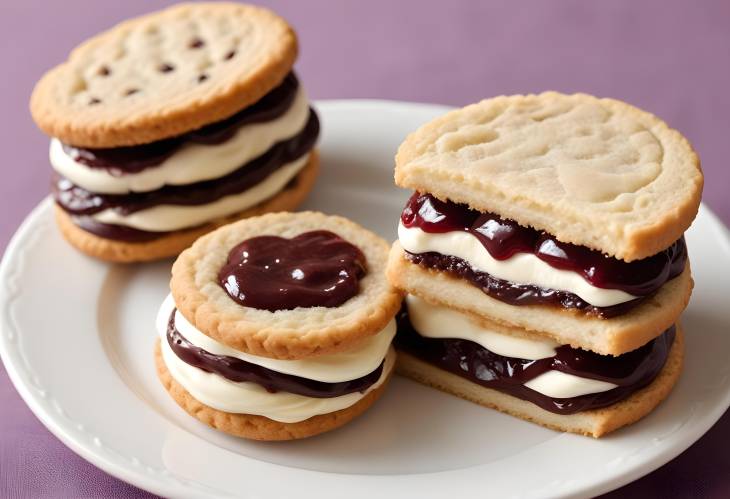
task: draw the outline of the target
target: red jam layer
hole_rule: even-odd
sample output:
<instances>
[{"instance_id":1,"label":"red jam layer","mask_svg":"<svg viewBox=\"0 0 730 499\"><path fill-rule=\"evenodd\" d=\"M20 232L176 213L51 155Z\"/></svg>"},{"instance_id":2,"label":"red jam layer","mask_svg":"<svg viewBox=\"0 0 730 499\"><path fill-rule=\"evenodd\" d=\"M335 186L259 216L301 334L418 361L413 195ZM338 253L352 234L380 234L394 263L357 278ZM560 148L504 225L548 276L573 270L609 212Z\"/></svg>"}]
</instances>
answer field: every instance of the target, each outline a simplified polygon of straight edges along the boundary
<instances>
[{"instance_id":1,"label":"red jam layer","mask_svg":"<svg viewBox=\"0 0 730 499\"><path fill-rule=\"evenodd\" d=\"M213 145L222 143L233 137L240 127L250 124L271 121L285 114L295 100L299 84L295 75L291 72L279 86L272 90L258 101L228 118L205 126L199 129L175 137L137 146L110 148L82 148L63 144L64 152L76 161L92 168L104 169L115 175L137 173L151 167L159 165L187 143L193 143Z\"/></svg>"},{"instance_id":2,"label":"red jam layer","mask_svg":"<svg viewBox=\"0 0 730 499\"><path fill-rule=\"evenodd\" d=\"M277 372L255 364L233 357L214 354L192 344L176 329L174 323L175 311L174 309L168 322L167 333L167 341L174 353L184 362L200 369L220 375L234 382L253 382L262 386L269 392L274 393L280 391L316 398L330 398L357 392L363 393L380 379L382 372L383 364L370 373L363 377L342 382L332 383L323 382Z\"/></svg>"},{"instance_id":3,"label":"red jam layer","mask_svg":"<svg viewBox=\"0 0 730 499\"><path fill-rule=\"evenodd\" d=\"M406 228L417 228L429 233L441 233L461 231L473 234L496 260L505 260L518 253L531 253L556 269L576 272L595 287L621 290L640 298L653 293L669 280L681 274L685 267L687 256L684 239L680 238L667 249L653 256L633 262L625 262L588 248L558 241L555 237L545 232L521 226L514 221L503 219L493 213L482 213L471 209L466 205L441 201L428 194L413 193L401 215L401 221Z\"/></svg>"},{"instance_id":4,"label":"red jam layer","mask_svg":"<svg viewBox=\"0 0 730 499\"><path fill-rule=\"evenodd\" d=\"M673 326L657 338L636 350L617 356L606 356L564 345L557 348L555 357L534 360L506 357L493 353L477 343L461 339L426 338L417 333L410 322L405 306L397 317L398 330L395 340L396 348L412 355L438 368L452 373L484 387L495 389L521 399L529 401L550 412L565 415L608 406L624 400L653 381L665 364L675 337L675 327ZM609 382L619 386L608 391L569 398L552 398L528 388L523 384L550 370L555 370L582 377Z\"/></svg>"},{"instance_id":5,"label":"red jam layer","mask_svg":"<svg viewBox=\"0 0 730 499\"><path fill-rule=\"evenodd\" d=\"M244 306L272 311L293 309L299 307L337 307L359 293L359 280L366 274L366 259L361 250L332 232L321 230L303 233L291 239L274 236L260 236L242 242L231 250L226 263L218 273L219 283L233 300Z\"/></svg>"}]
</instances>

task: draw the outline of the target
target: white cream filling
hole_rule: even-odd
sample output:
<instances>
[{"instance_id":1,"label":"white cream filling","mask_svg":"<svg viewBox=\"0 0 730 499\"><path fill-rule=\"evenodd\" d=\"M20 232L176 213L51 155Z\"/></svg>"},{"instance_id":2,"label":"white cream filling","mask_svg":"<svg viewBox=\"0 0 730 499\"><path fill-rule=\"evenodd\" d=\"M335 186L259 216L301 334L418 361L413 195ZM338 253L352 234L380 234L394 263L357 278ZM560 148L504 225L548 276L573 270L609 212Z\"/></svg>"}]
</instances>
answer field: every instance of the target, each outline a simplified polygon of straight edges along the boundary
<instances>
[{"instance_id":1,"label":"white cream filling","mask_svg":"<svg viewBox=\"0 0 730 499\"><path fill-rule=\"evenodd\" d=\"M363 393L357 392L330 398L316 398L285 392L269 393L263 386L250 382L233 382L219 375L207 372L185 363L175 355L165 339L161 343L163 359L172 377L196 399L208 406L225 412L258 415L274 420L286 423L292 423L302 421L314 416L334 412L352 406L373 390L381 386L392 369L395 361L395 353L390 349L386 357L381 377Z\"/></svg>"},{"instance_id":2,"label":"white cream filling","mask_svg":"<svg viewBox=\"0 0 730 499\"><path fill-rule=\"evenodd\" d=\"M392 321L382 332L369 340L362 342L356 351L345 354L335 354L309 360L287 361L264 358L231 349L209 338L199 331L180 314L176 314L175 320L181 334L188 340L210 352L233 356L284 373L329 382L349 380L369 374L383 362L383 369L380 378L363 393L357 392L330 398L315 398L282 391L271 393L259 384L251 382L233 382L220 375L204 371L181 360L172 350L167 340L167 324L175 304L170 294L160 307L156 320L156 326L160 341L163 359L172 377L195 398L206 405L225 412L258 415L286 423L300 422L314 416L334 412L352 406L369 393L382 385L393 368L395 361L395 352L389 344L395 333L395 325ZM358 373L376 361L375 367L364 374L343 378L342 373L335 372L339 366L351 373ZM356 366L343 365L349 356ZM373 356L376 352L380 355L376 360ZM201 341L200 335L209 339ZM293 363L288 368L284 363Z\"/></svg>"},{"instance_id":3,"label":"white cream filling","mask_svg":"<svg viewBox=\"0 0 730 499\"><path fill-rule=\"evenodd\" d=\"M233 214L247 209L273 196L284 189L287 183L295 177L306 165L309 158L309 153L298 159L279 168L259 183L240 193L224 197L210 203L201 205L158 205L123 216L113 209L104 210L90 216L95 220L102 223L120 225L152 232L162 232L173 231L200 225L215 219Z\"/></svg>"},{"instance_id":4,"label":"white cream filling","mask_svg":"<svg viewBox=\"0 0 730 499\"><path fill-rule=\"evenodd\" d=\"M484 327L470 319L465 315L443 306L433 305L413 295L407 295L406 300L410 321L415 330L422 336L429 338L455 338L468 340L474 342L495 353L507 357L535 360L552 357L557 354L556 349L560 344L550 339L536 340L507 335Z\"/></svg>"},{"instance_id":5,"label":"white cream filling","mask_svg":"<svg viewBox=\"0 0 730 499\"><path fill-rule=\"evenodd\" d=\"M463 339L475 342L487 349L502 356L534 360L551 357L556 354L555 348L560 344L548 339L540 340L515 337L485 328L462 314L449 308L430 304L410 294L406 299L408 311L412 326L421 336L429 338L446 338ZM586 378L554 370L550 370L525 383L527 387L549 397L558 398L568 398L607 391L619 386L608 382Z\"/></svg>"},{"instance_id":6,"label":"white cream filling","mask_svg":"<svg viewBox=\"0 0 730 499\"><path fill-rule=\"evenodd\" d=\"M210 145L191 143L186 144L159 165L137 173L114 176L104 169L92 168L76 161L63 151L62 143L56 138L51 140L49 154L51 163L54 169L77 185L95 193L120 194L151 191L167 185L183 185L222 177L238 169L243 165L265 153L276 143L292 137L303 130L309 117L309 102L301 85L290 108L281 116L268 122L254 123L240 127L232 138L220 144Z\"/></svg>"},{"instance_id":7,"label":"white cream filling","mask_svg":"<svg viewBox=\"0 0 730 499\"><path fill-rule=\"evenodd\" d=\"M236 350L217 341L202 333L177 310L175 317L175 326L182 336L194 345L213 354L230 356L278 372L327 383L343 382L366 376L376 370L381 364L386 356L396 331L395 320L391 320L381 332L364 340L354 349L344 352L314 357L302 360L281 360L258 356ZM159 310L157 318L157 327L162 339L166 338L167 325L171 314L175 306L172 295L168 295Z\"/></svg>"},{"instance_id":8,"label":"white cream filling","mask_svg":"<svg viewBox=\"0 0 730 499\"><path fill-rule=\"evenodd\" d=\"M523 385L548 397L557 398L570 398L588 394L598 393L610 390L617 387L619 385L603 381L580 377L572 374L552 370L544 373L536 377Z\"/></svg>"},{"instance_id":9,"label":"white cream filling","mask_svg":"<svg viewBox=\"0 0 730 499\"><path fill-rule=\"evenodd\" d=\"M599 307L608 307L638 298L621 290L599 288L592 285L577 273L552 267L533 254L518 253L506 260L496 260L473 234L461 231L441 233L428 233L418 228L407 228L400 221L398 229L399 241L405 250L412 253L436 252L448 256L453 256L464 260L475 270L487 273L497 278L518 284L531 285L573 293L589 304Z\"/></svg>"}]
</instances>

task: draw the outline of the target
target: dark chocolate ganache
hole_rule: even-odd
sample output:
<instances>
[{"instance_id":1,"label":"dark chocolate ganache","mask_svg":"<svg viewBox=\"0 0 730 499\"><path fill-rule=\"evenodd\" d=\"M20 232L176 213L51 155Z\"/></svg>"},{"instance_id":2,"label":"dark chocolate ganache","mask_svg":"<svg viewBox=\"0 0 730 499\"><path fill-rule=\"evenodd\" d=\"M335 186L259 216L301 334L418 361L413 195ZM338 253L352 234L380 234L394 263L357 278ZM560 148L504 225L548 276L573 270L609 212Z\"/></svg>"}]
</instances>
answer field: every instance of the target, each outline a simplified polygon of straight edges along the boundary
<instances>
[{"instance_id":1,"label":"dark chocolate ganache","mask_svg":"<svg viewBox=\"0 0 730 499\"><path fill-rule=\"evenodd\" d=\"M360 249L333 233L325 230L305 232L291 239L274 236L260 236L243 241L231 250L226 263L218 273L219 283L227 292L230 297L243 306L272 311L293 309L299 307L337 307L359 293L359 280L366 274L366 258Z\"/></svg>"},{"instance_id":2,"label":"dark chocolate ganache","mask_svg":"<svg viewBox=\"0 0 730 499\"><path fill-rule=\"evenodd\" d=\"M173 351L183 362L208 372L214 373L234 382L252 382L263 386L267 391L274 393L279 391L292 393L315 398L332 398L356 392L363 393L380 379L382 372L383 364L370 373L362 377L342 382L330 383L313 380L293 375L281 373L234 357L214 354L192 344L175 328L175 309L168 320L167 335L167 341Z\"/></svg>"},{"instance_id":3,"label":"dark chocolate ganache","mask_svg":"<svg viewBox=\"0 0 730 499\"><path fill-rule=\"evenodd\" d=\"M675 337L675 326L671 327L660 336L636 350L617 356L606 356L564 345L557 348L555 357L533 360L505 357L492 352L477 343L468 340L458 339L426 338L417 333L409 321L405 306L398 316L398 332L395 339L396 348L412 355L434 366L452 373L485 387L494 389L533 403L548 411L559 414L570 414L608 406L625 399L654 380L665 364ZM555 370L582 377L609 382L619 386L608 391L569 398L552 398L529 388L523 384L550 370Z\"/></svg>"},{"instance_id":4,"label":"dark chocolate ganache","mask_svg":"<svg viewBox=\"0 0 730 499\"><path fill-rule=\"evenodd\" d=\"M199 129L175 137L137 146L110 148L81 148L63 144L63 151L76 161L92 168L106 169L112 175L121 175L139 172L147 168L154 167L162 163L186 143L194 143L210 145L220 144L232 138L240 127L250 124L271 121L285 114L295 100L299 84L294 73L289 73L282 83L252 105L247 107L228 118L205 126Z\"/></svg>"},{"instance_id":5,"label":"dark chocolate ganache","mask_svg":"<svg viewBox=\"0 0 730 499\"><path fill-rule=\"evenodd\" d=\"M505 260L518 253L531 253L554 268L576 272L592 285L599 288L621 290L640 298L609 307L597 307L589 304L573 293L530 285L513 283L473 269L466 261L456 257L432 252L419 254L407 253L407 257L415 263L454 274L469 281L490 296L513 305L545 304L577 309L603 317L610 317L622 314L634 307L645 297L653 293L669 280L681 274L685 267L687 255L684 237L678 240L665 250L648 258L632 262L625 262L585 247L561 242L546 232L520 226L515 222L490 213L481 213L461 204L441 201L428 194L413 193L401 215L401 222L407 228L417 228L430 233L442 233L460 231L472 233L496 260Z\"/></svg>"},{"instance_id":6,"label":"dark chocolate ganache","mask_svg":"<svg viewBox=\"0 0 730 499\"><path fill-rule=\"evenodd\" d=\"M159 232L148 231L122 225L102 223L90 216L84 215L70 215L73 223L84 230L103 238L134 243L151 241L159 238L176 231L165 231ZM290 189L296 188L299 178L298 174L284 187L283 191ZM207 221L199 226L188 228L193 229L206 225Z\"/></svg>"},{"instance_id":7,"label":"dark chocolate ganache","mask_svg":"<svg viewBox=\"0 0 730 499\"><path fill-rule=\"evenodd\" d=\"M304 129L298 134L271 147L267 152L223 177L184 185L168 185L153 191L122 194L100 194L89 191L75 184L59 174L55 174L52 187L54 198L58 205L71 215L91 215L107 209L113 209L123 216L161 204L184 205L196 205L207 204L229 195L237 194L249 189L262 181L284 165L298 159L311 150L316 142L319 132L319 121L315 112L311 110L309 119Z\"/></svg>"}]
</instances>

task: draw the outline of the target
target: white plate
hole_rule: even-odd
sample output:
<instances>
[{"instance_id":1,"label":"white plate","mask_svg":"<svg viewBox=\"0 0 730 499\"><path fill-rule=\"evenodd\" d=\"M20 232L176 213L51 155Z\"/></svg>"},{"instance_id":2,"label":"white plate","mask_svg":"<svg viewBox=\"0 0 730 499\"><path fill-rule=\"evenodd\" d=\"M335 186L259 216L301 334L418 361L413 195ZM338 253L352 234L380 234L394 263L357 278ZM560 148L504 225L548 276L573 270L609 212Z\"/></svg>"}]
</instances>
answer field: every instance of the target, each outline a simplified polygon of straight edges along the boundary
<instances>
[{"instance_id":1,"label":"white plate","mask_svg":"<svg viewBox=\"0 0 730 499\"><path fill-rule=\"evenodd\" d=\"M158 383L153 366L154 316L166 293L170 262L133 266L110 266L81 256L62 241L52 221L51 200L45 200L31 213L10 243L0 269L0 353L15 387L42 422L70 448L103 470L140 487L165 496L215 496L327 498L520 496L528 497L594 495L616 488L653 470L679 454L709 429L730 404L729 328L730 240L726 231L711 212L704 207L687 236L696 284L693 300L683 319L687 330L686 371L669 399L642 422L601 440L556 433L396 377L383 399L361 418L335 432L303 441L284 443L257 443L236 439L211 430L179 409ZM393 240L398 216L408 193L397 190L392 183L393 155L401 139L418 125L447 110L438 106L374 101L336 101L319 103L324 133L321 145L324 171L307 207L347 216Z\"/></svg>"}]
</instances>

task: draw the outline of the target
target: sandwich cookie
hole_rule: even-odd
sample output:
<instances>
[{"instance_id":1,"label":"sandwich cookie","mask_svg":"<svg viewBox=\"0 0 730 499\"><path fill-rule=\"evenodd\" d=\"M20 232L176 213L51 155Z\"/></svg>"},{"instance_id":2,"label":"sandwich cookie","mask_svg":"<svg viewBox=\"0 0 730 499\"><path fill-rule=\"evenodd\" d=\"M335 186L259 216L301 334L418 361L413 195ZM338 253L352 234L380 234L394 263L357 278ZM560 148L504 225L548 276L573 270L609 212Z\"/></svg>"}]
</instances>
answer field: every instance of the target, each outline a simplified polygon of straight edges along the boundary
<instances>
[{"instance_id":1,"label":"sandwich cookie","mask_svg":"<svg viewBox=\"0 0 730 499\"><path fill-rule=\"evenodd\" d=\"M703 182L699 160L686 139L655 116L615 100L550 92L538 95L497 97L452 112L421 127L403 142L396 157L395 183L415 191L400 216L397 242L392 246L387 272L393 285L414 296L408 300L411 320L403 319L397 343L403 352L401 370L416 379L483 404L559 429L598 436L644 416L667 395L680 372L683 340L678 321L691 296L692 282L684 235L698 210ZM493 345L511 344L503 351Z\"/></svg>"},{"instance_id":2,"label":"sandwich cookie","mask_svg":"<svg viewBox=\"0 0 730 499\"><path fill-rule=\"evenodd\" d=\"M52 186L58 224L65 238L84 253L106 260L124 262L159 259L177 254L205 232L240 218L296 208L311 190L319 167L315 148L320 124L292 67L297 55L297 37L287 22L264 8L231 3L209 4L184 4L124 22L78 46L65 62L48 72L38 83L31 98L31 112L38 126L51 137L50 160L54 170Z\"/></svg>"},{"instance_id":3,"label":"sandwich cookie","mask_svg":"<svg viewBox=\"0 0 730 499\"><path fill-rule=\"evenodd\" d=\"M421 127L404 141L396 155L396 184L416 191L401 214L398 242L392 247L388 272L393 283L404 290L450 307L549 336L561 343L616 356L639 347L674 325L688 301L693 286L683 235L698 210L703 182L698 158L686 139L655 116L618 101L580 94L566 95L550 92L537 95L497 97L452 112Z\"/></svg>"},{"instance_id":4,"label":"sandwich cookie","mask_svg":"<svg viewBox=\"0 0 730 499\"><path fill-rule=\"evenodd\" d=\"M395 366L395 352L390 345L396 333L395 316L401 305L401 296L387 281L384 274L388 250L387 242L346 219L313 212L271 214L247 219L222 227L198 240L178 257L172 269L171 292L160 308L157 320L156 364L159 378L174 400L192 416L217 429L240 437L262 440L288 440L311 436L340 427L366 410L382 394Z\"/></svg>"}]
</instances>

